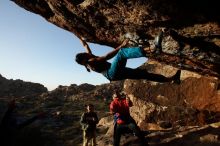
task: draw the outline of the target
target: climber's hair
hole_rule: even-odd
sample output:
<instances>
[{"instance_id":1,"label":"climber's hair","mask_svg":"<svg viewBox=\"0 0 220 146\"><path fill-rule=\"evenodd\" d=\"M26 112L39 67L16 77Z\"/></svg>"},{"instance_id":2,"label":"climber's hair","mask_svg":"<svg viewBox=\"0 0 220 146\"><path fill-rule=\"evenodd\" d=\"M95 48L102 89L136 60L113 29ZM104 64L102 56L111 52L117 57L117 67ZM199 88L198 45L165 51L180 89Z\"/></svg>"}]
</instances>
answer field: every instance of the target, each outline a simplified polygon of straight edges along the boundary
<instances>
[{"instance_id":1,"label":"climber's hair","mask_svg":"<svg viewBox=\"0 0 220 146\"><path fill-rule=\"evenodd\" d=\"M87 55L87 53L78 53L75 57L75 61L79 64L83 65L83 60L85 60Z\"/></svg>"},{"instance_id":2,"label":"climber's hair","mask_svg":"<svg viewBox=\"0 0 220 146\"><path fill-rule=\"evenodd\" d=\"M87 67L87 65L86 65L88 61L88 53L85 53L85 52L84 53L79 53L75 56L75 60L77 63L81 65L84 65L87 71L90 72L90 69ZM85 65L84 63L86 63ZM85 60L87 60L85 61ZM84 63L83 62L84 62Z\"/></svg>"}]
</instances>

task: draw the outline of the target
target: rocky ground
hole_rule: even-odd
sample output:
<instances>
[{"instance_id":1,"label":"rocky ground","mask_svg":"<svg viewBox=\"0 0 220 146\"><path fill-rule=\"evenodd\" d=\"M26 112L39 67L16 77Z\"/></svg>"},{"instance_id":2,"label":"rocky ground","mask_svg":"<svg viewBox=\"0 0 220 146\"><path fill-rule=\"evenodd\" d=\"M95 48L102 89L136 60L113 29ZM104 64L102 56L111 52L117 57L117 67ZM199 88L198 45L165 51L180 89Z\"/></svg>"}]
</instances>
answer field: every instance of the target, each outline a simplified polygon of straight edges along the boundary
<instances>
[{"instance_id":1,"label":"rocky ground","mask_svg":"<svg viewBox=\"0 0 220 146\"><path fill-rule=\"evenodd\" d=\"M145 136L148 141L150 146L187 146L191 145L202 146L218 146L220 143L220 137L219 139L220 131L220 123L213 123L209 125L199 126L180 126L164 129L153 124L148 125L150 130L146 131L144 131ZM138 146L139 144L137 137L134 137L133 134L127 134L122 136L121 141L121 145L126 146ZM111 130L109 130L105 136L100 136L99 139L100 140L98 145L103 146L112 146L112 137L111 139L112 134L112 128L110 128Z\"/></svg>"},{"instance_id":2,"label":"rocky ground","mask_svg":"<svg viewBox=\"0 0 220 146\"><path fill-rule=\"evenodd\" d=\"M7 104L14 98L16 102L16 106L15 115L18 115L19 121L23 121L41 112L45 112L45 117L36 121L19 132L19 136L17 136L17 146L43 146L41 145L50 146L52 145L57 146L72 146L81 145L82 141L82 134L81 127L79 122L81 115L85 110L85 105L91 103L95 105L96 112L100 118L104 117L109 114L109 103L114 89L118 89L122 88L122 83L118 82L114 82L110 84L105 84L96 86L88 84L84 84L78 85L73 84L69 86L60 86L54 90L49 92L38 92L38 94L28 94L29 92L28 90L24 91L20 89L15 88L22 93L26 93L28 96L24 96L24 94L20 96L12 94L8 97L8 93L0 92L3 96L0 96L0 120L7 109ZM0 86L4 84L14 84L16 81L9 80L4 78L0 82ZM9 91L8 86L4 86L4 89ZM21 81L22 87L26 82ZM31 85L30 83L30 87L36 84Z\"/></svg>"},{"instance_id":3,"label":"rocky ground","mask_svg":"<svg viewBox=\"0 0 220 146\"><path fill-rule=\"evenodd\" d=\"M82 141L81 128L79 122L80 116L83 112L84 106L89 100L63 102L55 100L49 100L45 101L41 99L40 100L36 100L32 98L24 98L22 99L16 99L17 107L19 115L25 119L26 119L42 111L47 112L46 117L35 122L31 125L22 130L17 138L17 146L26 146L30 145L37 146L43 146L41 145L49 146L53 145L58 146L73 146L81 145ZM148 124L149 131L144 131L145 136L148 140L150 145L155 146L175 146L173 145L186 146L192 145L201 146L218 146L220 143L220 123L214 123L209 125L199 126L177 126L172 128L164 129L154 124ZM101 99L92 99L89 101L94 103L99 117L100 118L108 116L109 117L101 119L98 128L98 135L97 139L100 146L112 146L112 117L108 115L108 102L104 101ZM122 135L121 144L125 146L138 146L138 139L131 134ZM5 108L7 103L8 99L1 98L1 115Z\"/></svg>"},{"instance_id":4,"label":"rocky ground","mask_svg":"<svg viewBox=\"0 0 220 146\"><path fill-rule=\"evenodd\" d=\"M52 91L37 95L36 94L27 96L4 96L0 97L0 116L1 118L7 108L7 103L12 99L16 99L16 111L18 116L21 121L31 117L42 111L46 113L45 117L36 121L19 132L16 141L18 146L30 146L28 145L37 146L52 146L50 145L59 146L77 146L82 144L82 134L81 127L79 123L80 117L85 110L84 106L89 103L93 103L100 119L97 130L97 137L98 145L103 146L111 146L112 144L113 124L112 117L109 113L109 104L111 100L111 96L114 89L122 88L122 83L115 82L117 83L105 84L97 86L86 84L79 85L61 86ZM200 126L190 126L178 125L178 124L163 128L159 125L155 123L147 123L140 125L140 126L144 132L146 138L151 146L175 146L173 145L186 146L192 145L201 146L216 146L220 145L220 123L216 123L204 124ZM121 145L128 146L138 146L138 139L130 133L122 136Z\"/></svg>"},{"instance_id":5,"label":"rocky ground","mask_svg":"<svg viewBox=\"0 0 220 146\"><path fill-rule=\"evenodd\" d=\"M82 142L81 129L79 122L81 114L85 111L85 104L89 103L93 103L100 118L106 115L108 107L108 103L100 99L95 99L97 98L82 100L65 102L60 100L54 99L48 99L46 100L38 98L16 98L16 111L20 121L27 119L41 112L45 112L45 117L36 121L30 125L25 128L21 131L17 140L17 146L32 145L40 146L45 145L49 146L53 145L57 146L72 145L76 145ZM0 98L1 105L1 118L7 107L8 99Z\"/></svg>"}]
</instances>

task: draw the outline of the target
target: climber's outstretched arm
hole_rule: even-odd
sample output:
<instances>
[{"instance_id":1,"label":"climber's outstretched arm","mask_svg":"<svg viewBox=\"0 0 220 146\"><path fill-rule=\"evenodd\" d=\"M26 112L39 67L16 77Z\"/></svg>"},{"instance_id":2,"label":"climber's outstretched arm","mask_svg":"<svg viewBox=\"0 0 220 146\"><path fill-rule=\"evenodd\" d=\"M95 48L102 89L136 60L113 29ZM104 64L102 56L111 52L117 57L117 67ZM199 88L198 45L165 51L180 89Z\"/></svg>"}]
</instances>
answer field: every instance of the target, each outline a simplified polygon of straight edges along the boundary
<instances>
[{"instance_id":1,"label":"climber's outstretched arm","mask_svg":"<svg viewBox=\"0 0 220 146\"><path fill-rule=\"evenodd\" d=\"M114 57L118 52L121 48L127 45L129 41L129 39L127 39L123 41L121 45L120 45L112 51L103 56L96 58L98 60L105 60L105 61L110 59Z\"/></svg>"},{"instance_id":2,"label":"climber's outstretched arm","mask_svg":"<svg viewBox=\"0 0 220 146\"><path fill-rule=\"evenodd\" d=\"M91 50L89 46L86 42L82 37L79 37L80 40L83 46L86 50L87 53L92 54Z\"/></svg>"}]
</instances>

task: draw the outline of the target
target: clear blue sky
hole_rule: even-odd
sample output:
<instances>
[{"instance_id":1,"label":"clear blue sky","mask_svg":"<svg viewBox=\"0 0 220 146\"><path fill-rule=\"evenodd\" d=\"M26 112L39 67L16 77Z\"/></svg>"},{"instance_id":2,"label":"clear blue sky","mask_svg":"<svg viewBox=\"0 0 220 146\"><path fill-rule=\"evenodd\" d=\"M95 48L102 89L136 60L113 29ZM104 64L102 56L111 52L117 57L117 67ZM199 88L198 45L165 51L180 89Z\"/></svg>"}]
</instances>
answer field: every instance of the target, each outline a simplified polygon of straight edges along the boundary
<instances>
[{"instance_id":1,"label":"clear blue sky","mask_svg":"<svg viewBox=\"0 0 220 146\"><path fill-rule=\"evenodd\" d=\"M100 74L94 72L90 73L82 66L78 65L74 60L76 54L85 50L84 49L77 38L71 33L60 28L48 22L42 17L17 6L16 4L8 0L1 0L0 3L0 74L8 79L19 79L42 84L50 90L54 89L59 85L64 85L88 83L96 85L110 82L105 77ZM89 44L92 50L95 55L103 55L112 50L112 48L93 44ZM136 67L142 64L147 59L143 58L129 60L127 67Z\"/></svg>"}]
</instances>

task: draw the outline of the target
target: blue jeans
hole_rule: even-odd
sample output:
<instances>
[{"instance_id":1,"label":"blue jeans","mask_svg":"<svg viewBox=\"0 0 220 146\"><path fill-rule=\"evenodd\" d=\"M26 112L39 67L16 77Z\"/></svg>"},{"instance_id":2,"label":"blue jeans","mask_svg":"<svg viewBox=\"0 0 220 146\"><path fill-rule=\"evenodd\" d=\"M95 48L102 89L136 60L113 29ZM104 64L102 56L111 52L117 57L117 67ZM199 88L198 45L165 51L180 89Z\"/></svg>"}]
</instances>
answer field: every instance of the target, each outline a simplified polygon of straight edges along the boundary
<instances>
[{"instance_id":1,"label":"blue jeans","mask_svg":"<svg viewBox=\"0 0 220 146\"><path fill-rule=\"evenodd\" d=\"M126 68L127 59L133 58L146 57L143 51L140 47L132 47L130 48L121 48L117 54L116 54L115 58L111 64L110 68L104 73L104 76L110 80L110 81L115 80L120 80L125 79L126 75L129 71L129 70L133 70L129 68Z\"/></svg>"}]
</instances>

